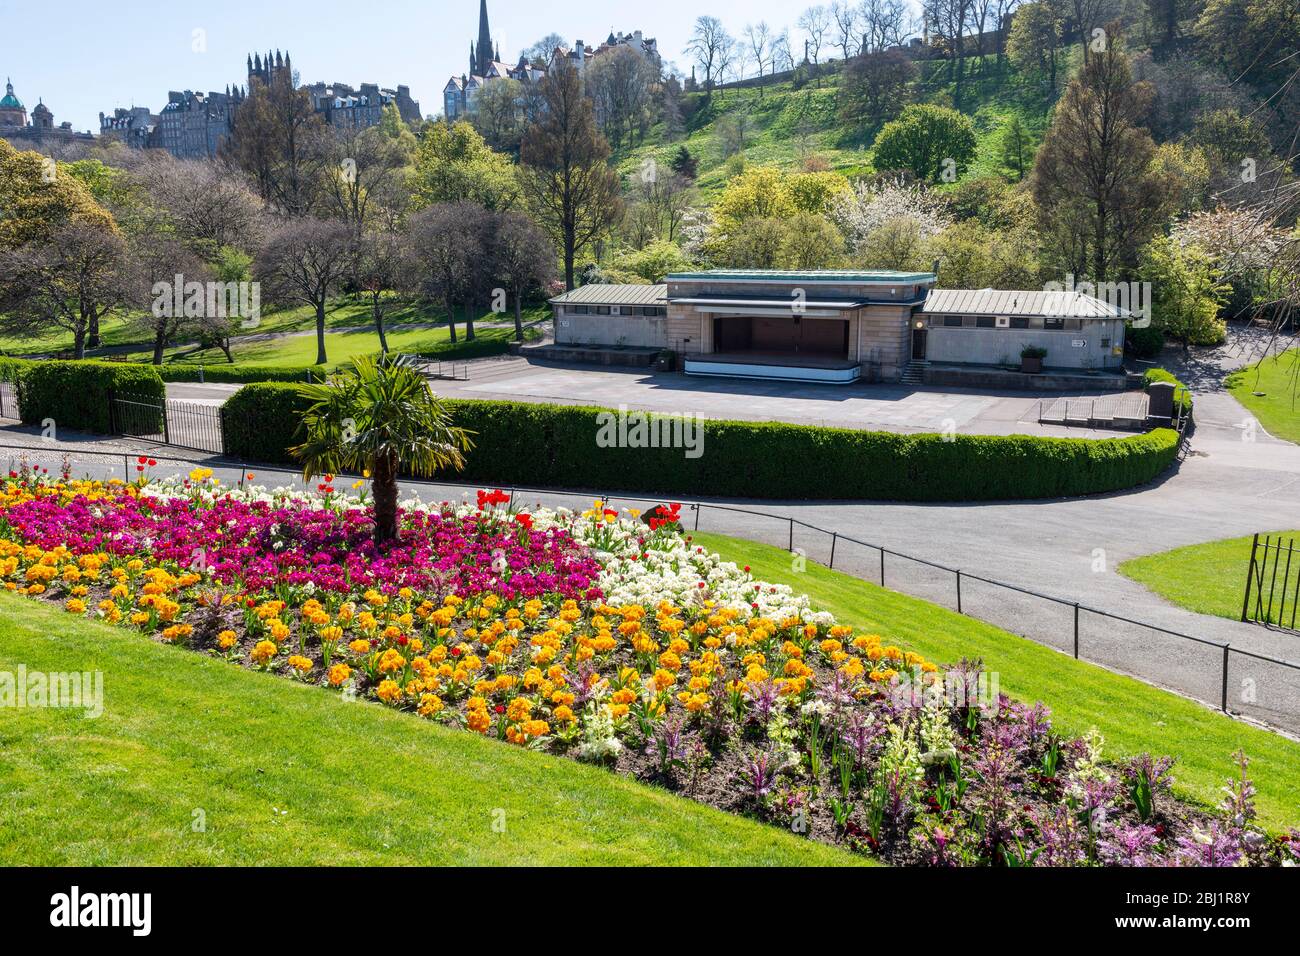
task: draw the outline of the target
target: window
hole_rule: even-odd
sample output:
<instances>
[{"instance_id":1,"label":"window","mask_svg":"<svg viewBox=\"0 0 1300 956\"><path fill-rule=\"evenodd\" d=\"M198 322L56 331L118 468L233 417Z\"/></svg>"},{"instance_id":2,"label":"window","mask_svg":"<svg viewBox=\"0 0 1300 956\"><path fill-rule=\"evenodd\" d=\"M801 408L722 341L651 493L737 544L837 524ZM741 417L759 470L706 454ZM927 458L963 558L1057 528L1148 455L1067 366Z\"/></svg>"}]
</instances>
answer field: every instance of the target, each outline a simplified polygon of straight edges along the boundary
<instances>
[{"instance_id":1,"label":"window","mask_svg":"<svg viewBox=\"0 0 1300 956\"><path fill-rule=\"evenodd\" d=\"M946 327L960 327L963 325L961 316L948 315L943 317L943 325Z\"/></svg>"},{"instance_id":2,"label":"window","mask_svg":"<svg viewBox=\"0 0 1300 956\"><path fill-rule=\"evenodd\" d=\"M1030 321L1028 317L1018 317L1014 316L1010 318L1010 328L1015 329L1026 329L1030 328Z\"/></svg>"},{"instance_id":3,"label":"window","mask_svg":"<svg viewBox=\"0 0 1300 956\"><path fill-rule=\"evenodd\" d=\"M1060 317L1048 317L1043 320L1043 328L1050 330L1060 330L1064 328L1064 319Z\"/></svg>"},{"instance_id":4,"label":"window","mask_svg":"<svg viewBox=\"0 0 1300 956\"><path fill-rule=\"evenodd\" d=\"M1110 348L1111 340L1109 337L1103 337L1100 341L1101 348L1106 349Z\"/></svg>"},{"instance_id":5,"label":"window","mask_svg":"<svg viewBox=\"0 0 1300 956\"><path fill-rule=\"evenodd\" d=\"M594 314L601 315L610 315L610 306L596 306Z\"/></svg>"},{"instance_id":6,"label":"window","mask_svg":"<svg viewBox=\"0 0 1300 956\"><path fill-rule=\"evenodd\" d=\"M991 316L978 316L976 319L976 327L981 328L996 328L995 317Z\"/></svg>"},{"instance_id":7,"label":"window","mask_svg":"<svg viewBox=\"0 0 1300 956\"><path fill-rule=\"evenodd\" d=\"M1066 319L1064 323L1064 329L1071 331L1078 331L1082 330L1082 320L1075 318L1073 319Z\"/></svg>"},{"instance_id":8,"label":"window","mask_svg":"<svg viewBox=\"0 0 1300 956\"><path fill-rule=\"evenodd\" d=\"M589 306L585 305L568 306L569 311L576 315L584 315L589 314Z\"/></svg>"}]
</instances>

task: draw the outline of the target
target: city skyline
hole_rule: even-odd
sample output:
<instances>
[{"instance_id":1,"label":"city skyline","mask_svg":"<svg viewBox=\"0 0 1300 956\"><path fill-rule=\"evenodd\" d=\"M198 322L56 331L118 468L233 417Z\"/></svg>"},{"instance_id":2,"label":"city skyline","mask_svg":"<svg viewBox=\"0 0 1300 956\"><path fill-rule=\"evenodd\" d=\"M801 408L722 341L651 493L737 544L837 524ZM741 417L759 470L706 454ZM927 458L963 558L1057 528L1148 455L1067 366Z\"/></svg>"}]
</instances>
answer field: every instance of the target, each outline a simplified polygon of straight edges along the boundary
<instances>
[{"instance_id":1,"label":"city skyline","mask_svg":"<svg viewBox=\"0 0 1300 956\"><path fill-rule=\"evenodd\" d=\"M7 76L29 111L42 101L54 112L55 123L70 122L75 130L99 131L99 114L140 105L156 113L166 104L168 91L218 92L245 81L247 55L268 50L290 50L302 82L376 83L385 88L407 83L426 116L439 113L446 76L464 71L469 42L477 36L478 0L383 0L374 16L355 18L350 4L327 0L311 5L311 20L304 19L301 5L276 5L234 0L217 11L208 4L143 2L124 4L109 18L86 0L73 0L60 10L74 28L59 31L64 57L51 58L47 44L13 43L0 60L0 77ZM719 17L734 34L748 22L767 20L774 28L791 27L807 4L765 0L707 8L679 0L667 0L648 14L643 5L616 0L594 14L559 12L520 0L489 0L493 36L506 60L514 61L521 50L554 31L572 42L598 43L611 31L640 31L658 39L664 60L688 74L691 66L683 53L696 17L706 13ZM13 37L36 36L47 30L48 10L32 2L0 4L0 10Z\"/></svg>"}]
</instances>

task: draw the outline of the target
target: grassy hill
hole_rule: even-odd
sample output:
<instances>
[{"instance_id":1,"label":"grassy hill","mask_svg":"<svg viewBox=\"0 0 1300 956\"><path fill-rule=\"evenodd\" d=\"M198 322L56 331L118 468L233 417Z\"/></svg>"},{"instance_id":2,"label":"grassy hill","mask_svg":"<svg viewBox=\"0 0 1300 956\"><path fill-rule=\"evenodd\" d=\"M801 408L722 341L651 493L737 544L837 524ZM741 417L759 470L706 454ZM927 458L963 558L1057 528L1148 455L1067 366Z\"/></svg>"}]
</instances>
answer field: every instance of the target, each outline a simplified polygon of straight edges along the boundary
<instances>
[{"instance_id":1,"label":"grassy hill","mask_svg":"<svg viewBox=\"0 0 1300 956\"><path fill-rule=\"evenodd\" d=\"M683 96L684 132L674 139L661 123L650 129L643 142L623 149L615 157L622 175L631 178L648 158L665 166L681 144L687 146L698 162L700 191L707 201L723 187L729 177L727 150L723 133L728 126L744 125L745 134L744 160L748 164L797 168L809 154L822 158L834 169L850 177L873 174L871 147L881 124L853 125L842 120L839 108L840 76L838 72L798 85L788 80L760 88L721 88L712 94L690 93ZM1000 134L1013 117L1019 117L1036 146L1047 126L1055 99L1045 82L999 69L994 56L968 59L968 74L963 82L961 111L970 116L977 129L978 153L966 176L1000 172ZM953 106L954 88L948 80L946 62L918 63L920 76L911 89L911 102ZM1079 61L1076 48L1060 50L1061 69L1057 90L1062 89Z\"/></svg>"}]
</instances>

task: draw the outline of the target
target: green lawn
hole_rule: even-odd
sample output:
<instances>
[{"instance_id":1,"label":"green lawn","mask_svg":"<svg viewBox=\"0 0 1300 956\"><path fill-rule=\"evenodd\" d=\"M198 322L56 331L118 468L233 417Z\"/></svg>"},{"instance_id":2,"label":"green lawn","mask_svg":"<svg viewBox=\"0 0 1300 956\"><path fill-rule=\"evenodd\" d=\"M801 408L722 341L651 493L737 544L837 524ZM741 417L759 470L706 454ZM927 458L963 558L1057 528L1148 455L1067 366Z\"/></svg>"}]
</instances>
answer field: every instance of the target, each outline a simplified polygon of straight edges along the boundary
<instances>
[{"instance_id":1,"label":"green lawn","mask_svg":"<svg viewBox=\"0 0 1300 956\"><path fill-rule=\"evenodd\" d=\"M1271 435L1292 442L1300 443L1300 349L1291 349L1231 373L1224 383L1233 396L1252 413Z\"/></svg>"},{"instance_id":2,"label":"green lawn","mask_svg":"<svg viewBox=\"0 0 1300 956\"><path fill-rule=\"evenodd\" d=\"M73 617L52 606L0 593L0 671L102 671L105 712L93 721L72 710L0 708L0 865L407 864L594 864L841 865L867 862L860 857L674 796L599 769L441 727L410 715L241 668L188 650L160 645L134 632Z\"/></svg>"},{"instance_id":3,"label":"green lawn","mask_svg":"<svg viewBox=\"0 0 1300 956\"><path fill-rule=\"evenodd\" d=\"M400 302L390 305L385 318L391 347L397 348L396 340L413 345L427 345L432 351L444 347L446 311L421 302ZM244 344L236 343L233 350L236 362L261 365L313 364L316 356L313 335L296 339ZM105 346L133 347L132 357L142 361L151 361L152 345L145 333L125 316L115 313L101 321L101 334ZM301 306L279 310L264 309L259 326L240 334L256 334L274 332L315 332L315 315L311 307ZM373 324L370 304L364 299L345 297L334 300L327 309L326 322L328 330L370 329ZM45 339L0 337L0 354L21 356L73 350L71 335L59 332ZM543 306L523 310L525 324L549 317L549 307ZM214 349L197 355L202 365L226 361L223 353ZM502 316L486 313L475 317L476 322L513 322L513 314ZM354 333L375 343L358 351L378 351L377 337L372 331ZM343 358L358 352L347 350L358 346L340 338L337 345ZM179 356L182 361L191 348L169 348L165 354L168 359ZM456 317L463 347L465 309L457 309ZM443 330L409 330L402 327L416 325L443 325ZM468 348L464 357L493 353ZM481 328L478 333L490 341L489 329ZM300 339L310 340L310 346L302 345ZM310 352L304 363L300 357ZM330 362L337 361L331 353Z\"/></svg>"},{"instance_id":4,"label":"green lawn","mask_svg":"<svg viewBox=\"0 0 1300 956\"><path fill-rule=\"evenodd\" d=\"M514 337L514 329L494 328L478 328L474 341L465 341L463 325L457 329L458 341L452 344L447 327L428 329L388 330L386 336L389 350L451 360L457 360L504 354ZM246 366L303 366L315 364L317 356L316 336L311 334L237 344L232 350L236 363ZM348 361L358 355L378 353L380 348L378 336L372 329L341 332L326 332L327 364L336 365ZM218 366L226 362L225 354L215 348L199 352L186 348L171 350L164 355L164 364Z\"/></svg>"},{"instance_id":5,"label":"green lawn","mask_svg":"<svg viewBox=\"0 0 1300 956\"><path fill-rule=\"evenodd\" d=\"M1235 770L1229 755L1240 747L1250 756L1261 820L1274 831L1300 823L1300 744L1214 712L1201 705L1133 679L1069 657L1047 647L976 620L809 562L805 572L792 573L790 555L781 549L698 532L695 541L728 559L751 567L756 578L785 583L810 596L814 606L832 612L840 622L895 639L900 644L942 664L976 656L1000 676L1000 689L1024 701L1041 701L1051 708L1056 728L1080 734L1095 726L1104 736L1108 755L1130 755L1144 751L1175 756L1177 788L1183 796L1212 805L1222 799L1220 789Z\"/></svg>"},{"instance_id":6,"label":"green lawn","mask_svg":"<svg viewBox=\"0 0 1300 956\"><path fill-rule=\"evenodd\" d=\"M1167 600L1195 612L1240 620L1253 538L1248 536L1188 546L1128 560L1119 566L1119 572L1140 583ZM1300 538L1300 531L1282 531L1284 539Z\"/></svg>"}]
</instances>

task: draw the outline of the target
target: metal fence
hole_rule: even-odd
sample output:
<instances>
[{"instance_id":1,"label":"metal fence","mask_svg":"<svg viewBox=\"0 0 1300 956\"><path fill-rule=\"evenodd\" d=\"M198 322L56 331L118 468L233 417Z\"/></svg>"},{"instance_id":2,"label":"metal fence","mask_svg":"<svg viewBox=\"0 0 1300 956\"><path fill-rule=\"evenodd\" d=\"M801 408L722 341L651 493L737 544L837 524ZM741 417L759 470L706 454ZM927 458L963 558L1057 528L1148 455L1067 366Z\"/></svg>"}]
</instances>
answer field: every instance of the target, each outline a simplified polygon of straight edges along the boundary
<instances>
[{"instance_id":1,"label":"metal fence","mask_svg":"<svg viewBox=\"0 0 1300 956\"><path fill-rule=\"evenodd\" d=\"M153 398L134 396L114 396L110 399L112 428L115 434L154 441L191 450L220 454L224 453L223 414L221 406L170 399L159 402Z\"/></svg>"},{"instance_id":2,"label":"metal fence","mask_svg":"<svg viewBox=\"0 0 1300 956\"><path fill-rule=\"evenodd\" d=\"M1265 535L1262 543L1257 532L1253 539L1241 619L1295 630L1297 623L1297 609L1300 604L1300 554L1293 537L1284 542L1281 536Z\"/></svg>"},{"instance_id":3,"label":"metal fence","mask_svg":"<svg viewBox=\"0 0 1300 956\"><path fill-rule=\"evenodd\" d=\"M903 594L917 597L1055 649L1071 657L1123 673L1240 716L1300 734L1300 664L1223 642L1191 635L963 569L924 559L785 515L711 502L683 503L683 519L689 531L718 533L776 546L790 553L794 570L799 562L814 562ZM39 458L93 477L137 478L137 451L97 452L51 444L34 446L0 444L0 456L9 455L10 467ZM258 485L301 485L300 472L215 458L200 460L173 456L151 448L151 475L184 474L197 464L212 468L224 479L241 485L254 474ZM595 498L624 507L654 506L666 500L631 495L510 487L511 505L539 504L585 510ZM473 485L403 479L403 489L432 502L473 491ZM869 598L863 612L872 613ZM980 655L974 645L969 656Z\"/></svg>"}]
</instances>

